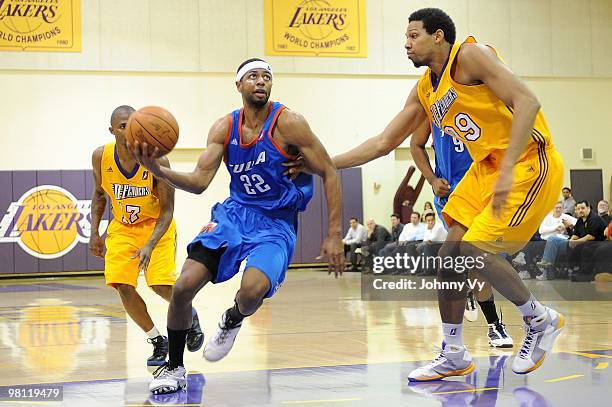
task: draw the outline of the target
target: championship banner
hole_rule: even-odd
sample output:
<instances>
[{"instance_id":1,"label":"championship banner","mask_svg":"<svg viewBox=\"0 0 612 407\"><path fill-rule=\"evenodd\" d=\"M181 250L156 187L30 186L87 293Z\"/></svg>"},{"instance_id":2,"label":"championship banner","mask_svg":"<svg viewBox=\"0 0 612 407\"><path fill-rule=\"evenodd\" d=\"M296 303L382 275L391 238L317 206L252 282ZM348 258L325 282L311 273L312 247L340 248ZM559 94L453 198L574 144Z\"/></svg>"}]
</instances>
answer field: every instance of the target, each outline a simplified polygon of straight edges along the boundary
<instances>
[{"instance_id":1,"label":"championship banner","mask_svg":"<svg viewBox=\"0 0 612 407\"><path fill-rule=\"evenodd\" d=\"M88 244L91 233L91 198L93 187L91 170L57 170L53 171L0 171L0 274L76 271L89 270L103 270L102 260L91 255L88 250ZM106 230L110 213L107 206L99 231L102 235Z\"/></svg>"},{"instance_id":2,"label":"championship banner","mask_svg":"<svg viewBox=\"0 0 612 407\"><path fill-rule=\"evenodd\" d=\"M365 0L264 0L265 40L267 55L298 56L351 57L367 57L366 18Z\"/></svg>"},{"instance_id":3,"label":"championship banner","mask_svg":"<svg viewBox=\"0 0 612 407\"><path fill-rule=\"evenodd\" d=\"M81 23L80 0L0 0L0 51L64 52L81 52Z\"/></svg>"}]
</instances>

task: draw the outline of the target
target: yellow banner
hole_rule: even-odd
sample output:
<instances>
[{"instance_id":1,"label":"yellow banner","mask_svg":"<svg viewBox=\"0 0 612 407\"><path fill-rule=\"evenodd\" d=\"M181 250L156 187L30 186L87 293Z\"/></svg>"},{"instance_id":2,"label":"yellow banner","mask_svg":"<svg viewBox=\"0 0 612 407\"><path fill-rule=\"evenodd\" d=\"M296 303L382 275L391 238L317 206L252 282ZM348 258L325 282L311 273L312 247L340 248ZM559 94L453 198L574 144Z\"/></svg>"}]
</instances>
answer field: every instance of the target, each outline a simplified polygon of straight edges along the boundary
<instances>
[{"instance_id":1,"label":"yellow banner","mask_svg":"<svg viewBox=\"0 0 612 407\"><path fill-rule=\"evenodd\" d=\"M266 55L346 57L367 57L366 18L365 0L265 0L264 7Z\"/></svg>"},{"instance_id":2,"label":"yellow banner","mask_svg":"<svg viewBox=\"0 0 612 407\"><path fill-rule=\"evenodd\" d=\"M63 52L81 52L81 23L80 0L0 0L0 50L5 51Z\"/></svg>"}]
</instances>

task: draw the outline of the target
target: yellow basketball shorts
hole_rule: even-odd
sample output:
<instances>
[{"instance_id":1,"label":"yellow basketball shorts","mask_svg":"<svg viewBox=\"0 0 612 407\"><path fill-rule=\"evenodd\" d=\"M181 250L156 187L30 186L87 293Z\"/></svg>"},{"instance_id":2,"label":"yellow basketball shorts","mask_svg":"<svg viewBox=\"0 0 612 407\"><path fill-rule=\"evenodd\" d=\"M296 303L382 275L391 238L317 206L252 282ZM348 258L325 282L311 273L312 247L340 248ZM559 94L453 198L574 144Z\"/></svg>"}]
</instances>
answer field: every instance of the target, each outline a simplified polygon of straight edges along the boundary
<instances>
[{"instance_id":1,"label":"yellow basketball shorts","mask_svg":"<svg viewBox=\"0 0 612 407\"><path fill-rule=\"evenodd\" d=\"M454 190L443 210L443 214L448 225L458 222L468 229L462 240L473 244L486 252L511 254L521 249L532 237L539 227L542 220L551 210L559 198L563 180L563 164L560 155L552 146L547 147L541 146L522 158L515 166L513 176L513 185L499 216L493 214L491 203L493 191L499 172L499 159L488 158L479 162L474 162Z\"/></svg>"},{"instance_id":2,"label":"yellow basketball shorts","mask_svg":"<svg viewBox=\"0 0 612 407\"><path fill-rule=\"evenodd\" d=\"M157 220L153 219L144 221L134 225L125 225L115 220L111 222L108 228L106 240L105 273L106 284L115 287L116 284L126 284L136 287L139 274L138 263L140 257L132 258L135 252L146 244L154 229ZM176 227L174 219L171 224L154 249L145 276L148 286L159 285L173 285L176 279L176 265L175 261L176 249Z\"/></svg>"}]
</instances>

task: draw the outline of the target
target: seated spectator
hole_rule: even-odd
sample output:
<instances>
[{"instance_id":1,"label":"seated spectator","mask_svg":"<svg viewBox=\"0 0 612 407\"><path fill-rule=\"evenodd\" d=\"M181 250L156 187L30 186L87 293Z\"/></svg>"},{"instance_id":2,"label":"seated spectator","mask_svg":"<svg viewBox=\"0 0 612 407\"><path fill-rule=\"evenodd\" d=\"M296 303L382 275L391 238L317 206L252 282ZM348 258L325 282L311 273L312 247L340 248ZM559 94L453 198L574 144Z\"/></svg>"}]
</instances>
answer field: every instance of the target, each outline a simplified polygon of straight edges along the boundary
<instances>
[{"instance_id":1,"label":"seated spectator","mask_svg":"<svg viewBox=\"0 0 612 407\"><path fill-rule=\"evenodd\" d=\"M562 189L563 201L563 213L565 213L569 215L574 216L576 203L572 195L571 189L569 187L565 187Z\"/></svg>"},{"instance_id":2,"label":"seated spectator","mask_svg":"<svg viewBox=\"0 0 612 407\"><path fill-rule=\"evenodd\" d=\"M433 206L431 202L428 201L424 203L424 207L423 212L421 216L421 222L425 223L426 222L425 218L428 213L435 213Z\"/></svg>"},{"instance_id":3,"label":"seated spectator","mask_svg":"<svg viewBox=\"0 0 612 407\"><path fill-rule=\"evenodd\" d=\"M388 230L383 225L377 225L373 218L367 221L367 232L368 234L366 243L362 246L361 250L367 270L364 270L364 274L372 270L373 262L373 257L378 255L381 250L387 243L391 242L392 237Z\"/></svg>"},{"instance_id":4,"label":"seated spectator","mask_svg":"<svg viewBox=\"0 0 612 407\"><path fill-rule=\"evenodd\" d=\"M595 264L593 274L595 275L594 280L600 282L612 282L612 219L609 223L605 233L606 237L606 241L602 242L593 254Z\"/></svg>"},{"instance_id":5,"label":"seated spectator","mask_svg":"<svg viewBox=\"0 0 612 407\"><path fill-rule=\"evenodd\" d=\"M607 201L606 200L602 200L598 202L597 210L598 208L598 214L604 221L604 225L608 225L612 219L609 212L609 205Z\"/></svg>"},{"instance_id":6,"label":"seated spectator","mask_svg":"<svg viewBox=\"0 0 612 407\"><path fill-rule=\"evenodd\" d=\"M400 218L398 214L391 214L391 223L392 227L391 231L392 241L386 244L384 248L379 252L378 256L389 256L397 246L399 237L403 230L404 226L405 225L400 222Z\"/></svg>"},{"instance_id":7,"label":"seated spectator","mask_svg":"<svg viewBox=\"0 0 612 407\"><path fill-rule=\"evenodd\" d=\"M393 242L397 242L402 231L405 225L401 223L399 214L392 214L391 217L391 226L392 224L391 233Z\"/></svg>"},{"instance_id":8,"label":"seated spectator","mask_svg":"<svg viewBox=\"0 0 612 407\"><path fill-rule=\"evenodd\" d=\"M567 246L567 241L569 238L569 231L576 223L577 219L563 212L563 204L560 200L556 204L552 212L545 217L540 226L539 230L540 238L546 241L543 257L541 261L536 263L541 272L536 278L540 280L548 279L552 278L552 274L550 268L554 265L557 257L566 253ZM526 276L521 275L524 279Z\"/></svg>"},{"instance_id":9,"label":"seated spectator","mask_svg":"<svg viewBox=\"0 0 612 407\"><path fill-rule=\"evenodd\" d=\"M343 238L344 248L344 254L350 253L351 270L355 271L358 269L356 249L361 247L363 243L367 241L367 231L365 227L361 224L359 222L357 218L351 218L349 222L350 226L344 239Z\"/></svg>"},{"instance_id":10,"label":"seated spectator","mask_svg":"<svg viewBox=\"0 0 612 407\"><path fill-rule=\"evenodd\" d=\"M425 215L426 229L423 238L423 242L417 245L417 253L422 254L426 257L430 257L437 256L439 250L446 238L448 233L442 224L436 222L435 213L429 213ZM423 275L428 274L436 274L436 270L423 270L421 274Z\"/></svg>"},{"instance_id":11,"label":"seated spectator","mask_svg":"<svg viewBox=\"0 0 612 407\"><path fill-rule=\"evenodd\" d=\"M599 246L596 242L600 242L604 240L604 231L606 226L601 218L592 210L588 201L581 201L576 204L579 217L574 228L574 231L568 242L568 260L573 272L571 277L572 281L592 281L593 258L594 252Z\"/></svg>"},{"instance_id":12,"label":"seated spectator","mask_svg":"<svg viewBox=\"0 0 612 407\"><path fill-rule=\"evenodd\" d=\"M417 212L413 212L410 218L410 223L405 225L398 239L399 245L404 245L410 242L422 241L426 228L423 223L420 222L420 214Z\"/></svg>"}]
</instances>

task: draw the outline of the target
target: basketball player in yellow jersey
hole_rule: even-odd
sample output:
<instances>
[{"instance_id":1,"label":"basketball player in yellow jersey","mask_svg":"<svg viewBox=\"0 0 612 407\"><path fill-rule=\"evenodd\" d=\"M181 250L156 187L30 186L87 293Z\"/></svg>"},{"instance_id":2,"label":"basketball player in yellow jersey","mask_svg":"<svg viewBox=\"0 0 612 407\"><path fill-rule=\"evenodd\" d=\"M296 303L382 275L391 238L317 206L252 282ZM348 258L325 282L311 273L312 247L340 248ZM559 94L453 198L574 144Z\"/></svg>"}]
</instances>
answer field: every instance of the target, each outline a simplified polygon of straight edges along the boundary
<instances>
[{"instance_id":1,"label":"basketball player in yellow jersey","mask_svg":"<svg viewBox=\"0 0 612 407\"><path fill-rule=\"evenodd\" d=\"M515 304L523 315L527 328L526 338L513 363L513 371L524 375L540 366L564 324L564 316L540 304L529 291L509 264L498 253L512 253L529 241L547 212L553 207L561 187L563 168L561 158L553 146L547 125L536 96L503 63L492 48L479 44L470 36L464 43L455 43L455 26L450 17L440 9L429 8L416 11L409 18L405 47L408 57L417 67L428 66L427 70L410 93L403 108L379 135L369 139L357 147L334 158L334 163L338 169L358 166L385 155L398 146L426 120L446 133L458 138L464 143L474 161L450 197L443 212L450 229L446 242L440 251L439 256L483 256L485 267L476 271L504 296ZM449 376L466 375L475 368L462 340L462 321L466 291L441 290L438 294L444 337L442 353L433 362L410 373L409 381L437 380ZM466 275L443 269L438 271L438 281L464 281Z\"/></svg>"},{"instance_id":2,"label":"basketball player in yellow jersey","mask_svg":"<svg viewBox=\"0 0 612 407\"><path fill-rule=\"evenodd\" d=\"M115 137L116 141L95 149L92 158L94 181L94 190L92 200L92 221L90 249L93 254L105 259L105 283L117 290L127 313L148 336L148 340L154 347L153 355L148 358L147 365L158 366L164 363L168 352L168 339L160 334L147 311L146 305L136 289L139 272L143 270L149 288L169 302L176 277L175 269L176 229L173 218L174 200L174 188L163 182L158 182L145 168L140 166L127 150L124 132L128 118L134 109L128 106L120 106L113 111L109 130ZM192 324L188 337L187 346L190 351L197 351L202 345L204 337L199 325L197 315L194 310ZM113 219L109 226L106 241L106 253L103 257L104 243L98 232L107 201L106 195L110 196ZM164 166L169 167L168 159L164 156L159 160Z\"/></svg>"}]
</instances>

